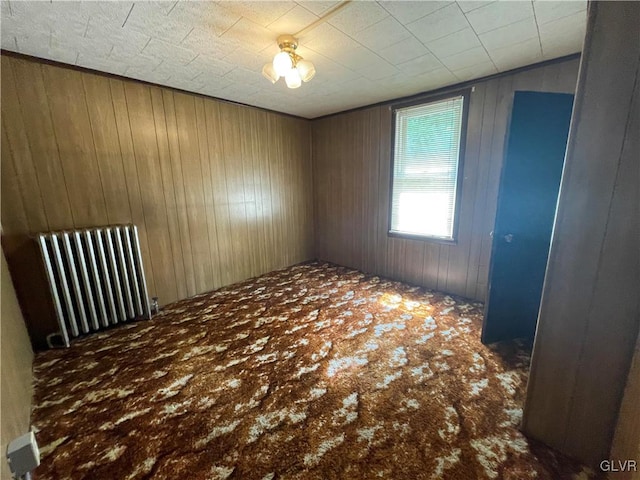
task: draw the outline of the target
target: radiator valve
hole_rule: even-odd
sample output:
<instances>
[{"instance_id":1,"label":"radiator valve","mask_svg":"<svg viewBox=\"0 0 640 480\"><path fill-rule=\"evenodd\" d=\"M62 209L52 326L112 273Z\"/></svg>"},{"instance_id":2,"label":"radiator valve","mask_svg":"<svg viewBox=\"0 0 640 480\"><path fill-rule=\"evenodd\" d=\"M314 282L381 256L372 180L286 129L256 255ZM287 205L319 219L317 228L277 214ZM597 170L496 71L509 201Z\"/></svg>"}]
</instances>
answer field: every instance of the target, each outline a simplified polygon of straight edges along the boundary
<instances>
[{"instance_id":1,"label":"radiator valve","mask_svg":"<svg viewBox=\"0 0 640 480\"><path fill-rule=\"evenodd\" d=\"M160 311L159 303L158 301L158 297L152 297L151 309L153 314L158 314Z\"/></svg>"}]
</instances>

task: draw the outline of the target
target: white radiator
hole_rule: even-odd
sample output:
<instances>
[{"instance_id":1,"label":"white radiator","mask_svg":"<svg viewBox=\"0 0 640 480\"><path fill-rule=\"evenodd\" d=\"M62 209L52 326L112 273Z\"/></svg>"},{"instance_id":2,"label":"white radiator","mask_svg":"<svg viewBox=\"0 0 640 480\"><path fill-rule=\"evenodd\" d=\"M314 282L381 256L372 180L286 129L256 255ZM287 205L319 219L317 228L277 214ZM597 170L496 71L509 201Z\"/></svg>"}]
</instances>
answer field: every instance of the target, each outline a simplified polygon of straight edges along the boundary
<instances>
[{"instance_id":1,"label":"white radiator","mask_svg":"<svg viewBox=\"0 0 640 480\"><path fill-rule=\"evenodd\" d=\"M117 225L97 228L44 233L37 235L62 339L65 345L69 346L71 337L76 337L139 317L151 318L151 311L142 261L137 227L133 225Z\"/></svg>"}]
</instances>

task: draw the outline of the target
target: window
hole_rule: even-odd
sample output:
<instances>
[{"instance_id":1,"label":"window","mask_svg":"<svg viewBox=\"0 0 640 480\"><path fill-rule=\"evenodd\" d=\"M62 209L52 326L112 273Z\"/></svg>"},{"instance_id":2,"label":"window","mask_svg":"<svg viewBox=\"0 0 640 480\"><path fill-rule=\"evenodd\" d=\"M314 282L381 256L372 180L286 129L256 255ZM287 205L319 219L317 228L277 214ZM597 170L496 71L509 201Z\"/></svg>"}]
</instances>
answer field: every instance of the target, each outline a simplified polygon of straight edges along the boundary
<instances>
[{"instance_id":1,"label":"window","mask_svg":"<svg viewBox=\"0 0 640 480\"><path fill-rule=\"evenodd\" d=\"M463 145L469 94L465 93L416 105L394 108L395 135L392 165L392 186L390 220L390 234L429 238L446 241L455 241L459 191L461 179L461 160L463 156Z\"/></svg>"}]
</instances>

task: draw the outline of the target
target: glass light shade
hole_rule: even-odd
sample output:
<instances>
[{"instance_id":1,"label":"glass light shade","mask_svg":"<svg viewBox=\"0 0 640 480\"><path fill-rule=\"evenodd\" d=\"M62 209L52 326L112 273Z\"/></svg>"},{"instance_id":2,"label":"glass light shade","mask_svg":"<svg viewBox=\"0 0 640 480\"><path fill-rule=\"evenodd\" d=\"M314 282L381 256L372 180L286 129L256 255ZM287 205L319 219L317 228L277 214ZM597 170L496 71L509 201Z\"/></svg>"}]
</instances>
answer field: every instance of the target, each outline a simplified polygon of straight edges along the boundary
<instances>
[{"instance_id":1,"label":"glass light shade","mask_svg":"<svg viewBox=\"0 0 640 480\"><path fill-rule=\"evenodd\" d=\"M268 63L263 66L262 72L263 76L273 83L276 83L280 77L280 76L276 71L274 68L272 63Z\"/></svg>"},{"instance_id":2,"label":"glass light shade","mask_svg":"<svg viewBox=\"0 0 640 480\"><path fill-rule=\"evenodd\" d=\"M303 82L307 82L312 79L315 75L316 71L314 65L310 61L304 60L300 60L296 67Z\"/></svg>"},{"instance_id":3,"label":"glass light shade","mask_svg":"<svg viewBox=\"0 0 640 480\"><path fill-rule=\"evenodd\" d=\"M292 68L285 74L285 81L288 88L293 89L297 88L301 86L301 78L299 73L296 68Z\"/></svg>"},{"instance_id":4,"label":"glass light shade","mask_svg":"<svg viewBox=\"0 0 640 480\"><path fill-rule=\"evenodd\" d=\"M284 76L292 69L293 65L292 59L288 53L280 51L282 52L276 54L273 60L273 67L276 73L280 76Z\"/></svg>"}]
</instances>

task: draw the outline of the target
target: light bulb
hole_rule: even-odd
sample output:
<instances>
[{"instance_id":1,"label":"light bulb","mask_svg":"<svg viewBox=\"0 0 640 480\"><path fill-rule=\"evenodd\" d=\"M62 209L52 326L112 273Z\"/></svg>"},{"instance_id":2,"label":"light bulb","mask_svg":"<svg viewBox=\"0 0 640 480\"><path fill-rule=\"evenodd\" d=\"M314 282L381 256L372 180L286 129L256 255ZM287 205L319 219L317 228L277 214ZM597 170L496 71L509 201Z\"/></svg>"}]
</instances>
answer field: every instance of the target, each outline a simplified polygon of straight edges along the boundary
<instances>
[{"instance_id":1,"label":"light bulb","mask_svg":"<svg viewBox=\"0 0 640 480\"><path fill-rule=\"evenodd\" d=\"M276 73L280 76L285 76L291 68L292 70L293 64L292 60L290 56L287 52L281 51L280 53L276 54L273 60L273 67Z\"/></svg>"},{"instance_id":2,"label":"light bulb","mask_svg":"<svg viewBox=\"0 0 640 480\"><path fill-rule=\"evenodd\" d=\"M307 82L312 79L315 75L316 71L314 65L310 61L304 60L299 60L296 67L301 77L302 81Z\"/></svg>"},{"instance_id":3,"label":"light bulb","mask_svg":"<svg viewBox=\"0 0 640 480\"><path fill-rule=\"evenodd\" d=\"M296 68L292 68L285 74L285 81L288 88L293 89L297 88L301 86L301 79L300 74Z\"/></svg>"},{"instance_id":4,"label":"light bulb","mask_svg":"<svg viewBox=\"0 0 640 480\"><path fill-rule=\"evenodd\" d=\"M273 83L275 84L278 80L280 76L275 70L272 63L268 63L263 66L262 72L263 76Z\"/></svg>"}]
</instances>

